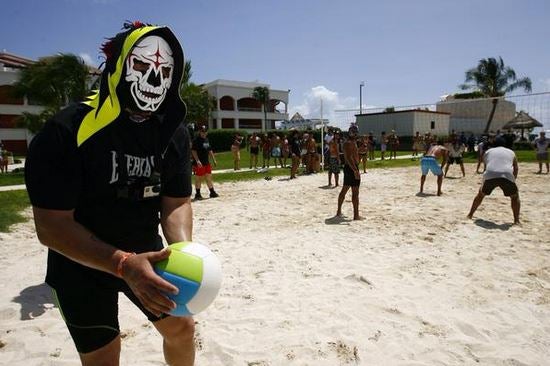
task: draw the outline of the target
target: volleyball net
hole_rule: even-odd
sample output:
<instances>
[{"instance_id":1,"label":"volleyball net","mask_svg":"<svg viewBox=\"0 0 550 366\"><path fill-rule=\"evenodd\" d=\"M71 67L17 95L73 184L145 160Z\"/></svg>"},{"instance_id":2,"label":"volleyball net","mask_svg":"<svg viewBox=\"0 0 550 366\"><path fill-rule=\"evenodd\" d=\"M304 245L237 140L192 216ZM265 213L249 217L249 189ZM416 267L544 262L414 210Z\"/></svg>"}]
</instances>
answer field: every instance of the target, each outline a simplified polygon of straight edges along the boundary
<instances>
[{"instance_id":1,"label":"volleyball net","mask_svg":"<svg viewBox=\"0 0 550 366\"><path fill-rule=\"evenodd\" d=\"M535 125L540 122L541 127L529 127L524 130L527 132L536 133L542 129L550 131L550 92L506 96L495 98L461 99L451 95L441 98L440 102L421 104L379 107L375 108L351 109L340 109L334 111L335 123L346 127L356 122L356 115L363 115L389 113L405 111L426 111L447 113L450 117L450 130L480 133L485 127L495 101L497 105L493 117L490 130L495 131L506 129L506 125L514 121L518 122L523 121L528 125Z\"/></svg>"}]
</instances>

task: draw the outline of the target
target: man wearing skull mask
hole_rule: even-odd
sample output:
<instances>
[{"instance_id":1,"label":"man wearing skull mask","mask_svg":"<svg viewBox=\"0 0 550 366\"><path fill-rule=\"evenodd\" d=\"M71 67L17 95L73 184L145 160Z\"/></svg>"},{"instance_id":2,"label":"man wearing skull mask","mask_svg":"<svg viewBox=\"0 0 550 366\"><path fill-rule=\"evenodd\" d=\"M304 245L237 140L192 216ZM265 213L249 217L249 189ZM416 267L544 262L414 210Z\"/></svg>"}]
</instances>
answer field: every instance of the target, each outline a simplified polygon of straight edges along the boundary
<instances>
[{"instance_id":1,"label":"man wearing skull mask","mask_svg":"<svg viewBox=\"0 0 550 366\"><path fill-rule=\"evenodd\" d=\"M163 337L165 360L172 365L192 365L194 361L194 320L189 317L172 317L166 315L175 305L164 293L177 293L178 289L155 274L152 264L168 257L170 251L165 249L158 231L159 222L168 243L192 240L192 224L189 134L184 122L186 108L179 95L184 63L183 51L174 34L167 28L135 22L125 24L125 29L102 45L106 58L99 91L85 102L69 106L53 117L32 141L26 163L26 182L33 209L38 239L49 248L46 281L53 289L60 309L84 365L118 364L121 346L118 318L118 293L122 292L146 315Z\"/></svg>"}]
</instances>

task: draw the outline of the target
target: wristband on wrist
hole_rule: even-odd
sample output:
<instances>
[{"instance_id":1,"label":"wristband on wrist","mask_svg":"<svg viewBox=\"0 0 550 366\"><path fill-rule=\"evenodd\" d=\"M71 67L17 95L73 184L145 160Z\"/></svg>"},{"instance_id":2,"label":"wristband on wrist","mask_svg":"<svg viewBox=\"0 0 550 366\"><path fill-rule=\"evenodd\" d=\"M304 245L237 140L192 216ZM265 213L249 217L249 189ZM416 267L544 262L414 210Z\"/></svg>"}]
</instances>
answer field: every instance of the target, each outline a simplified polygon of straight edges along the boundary
<instances>
[{"instance_id":1,"label":"wristband on wrist","mask_svg":"<svg viewBox=\"0 0 550 366\"><path fill-rule=\"evenodd\" d=\"M123 278L123 266L125 262L129 257L134 256L137 254L133 252L129 252L131 253L124 253L121 257L118 263L116 272L118 277Z\"/></svg>"}]
</instances>

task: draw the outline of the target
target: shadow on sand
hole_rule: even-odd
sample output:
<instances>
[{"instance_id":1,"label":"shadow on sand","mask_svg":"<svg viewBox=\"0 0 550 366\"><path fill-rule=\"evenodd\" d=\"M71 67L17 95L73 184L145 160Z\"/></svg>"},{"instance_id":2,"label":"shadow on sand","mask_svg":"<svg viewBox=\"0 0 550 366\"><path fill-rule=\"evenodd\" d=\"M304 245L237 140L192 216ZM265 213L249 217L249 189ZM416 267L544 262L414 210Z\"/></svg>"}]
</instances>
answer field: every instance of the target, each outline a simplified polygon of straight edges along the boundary
<instances>
[{"instance_id":1,"label":"shadow on sand","mask_svg":"<svg viewBox=\"0 0 550 366\"><path fill-rule=\"evenodd\" d=\"M476 225L486 229L492 230L497 229L502 231L506 231L510 229L513 225L509 223L501 224L497 224L491 221L489 221L481 219L476 219L474 222Z\"/></svg>"},{"instance_id":2,"label":"shadow on sand","mask_svg":"<svg viewBox=\"0 0 550 366\"><path fill-rule=\"evenodd\" d=\"M325 224L330 225L341 225L339 224L349 225L352 220L350 219L348 219L342 216L333 216L333 217L325 219Z\"/></svg>"},{"instance_id":3,"label":"shadow on sand","mask_svg":"<svg viewBox=\"0 0 550 366\"><path fill-rule=\"evenodd\" d=\"M21 320L30 320L44 314L46 308L45 304L52 304L56 307L52 290L46 283L41 283L43 284L28 287L22 290L19 295L13 298L12 301L21 304Z\"/></svg>"},{"instance_id":4,"label":"shadow on sand","mask_svg":"<svg viewBox=\"0 0 550 366\"><path fill-rule=\"evenodd\" d=\"M427 197L436 196L436 194L430 193L423 193L419 192L415 195L418 197Z\"/></svg>"},{"instance_id":5,"label":"shadow on sand","mask_svg":"<svg viewBox=\"0 0 550 366\"><path fill-rule=\"evenodd\" d=\"M319 186L318 188L326 190L331 190L337 188L341 188L338 186L339 187L333 186L326 185L322 186Z\"/></svg>"}]
</instances>

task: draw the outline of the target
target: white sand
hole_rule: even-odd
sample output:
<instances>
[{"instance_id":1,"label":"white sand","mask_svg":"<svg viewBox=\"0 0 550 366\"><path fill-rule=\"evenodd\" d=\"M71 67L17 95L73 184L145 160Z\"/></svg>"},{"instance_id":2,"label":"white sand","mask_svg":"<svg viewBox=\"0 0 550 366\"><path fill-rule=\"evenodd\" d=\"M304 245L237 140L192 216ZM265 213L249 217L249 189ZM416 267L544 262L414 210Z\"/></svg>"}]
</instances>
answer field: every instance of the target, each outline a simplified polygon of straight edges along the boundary
<instances>
[{"instance_id":1,"label":"white sand","mask_svg":"<svg viewBox=\"0 0 550 366\"><path fill-rule=\"evenodd\" d=\"M498 190L484 200L473 221L465 218L481 179L468 164L466 179L444 179L443 196L418 196L419 168L373 170L364 175L360 193L361 212L368 220L351 222L350 192L344 204L345 221L333 219L339 189L324 189L326 174L300 177L294 181L279 179L217 185L221 198L195 203L195 240L210 245L221 258L224 269L224 284L219 296L208 310L197 316L197 365L446 365L549 365L550 358L550 176L533 174L538 168L533 164L521 164L518 183L522 201L522 226L513 226L509 200ZM36 240L32 223L15 226L12 233L0 235L0 365L78 365L78 356L44 282L46 251ZM161 339L134 306L121 295L121 326L124 334L121 365L162 365ZM435 193L435 177L428 176L425 193ZM450 176L459 176L458 166L451 166Z\"/></svg>"}]
</instances>

